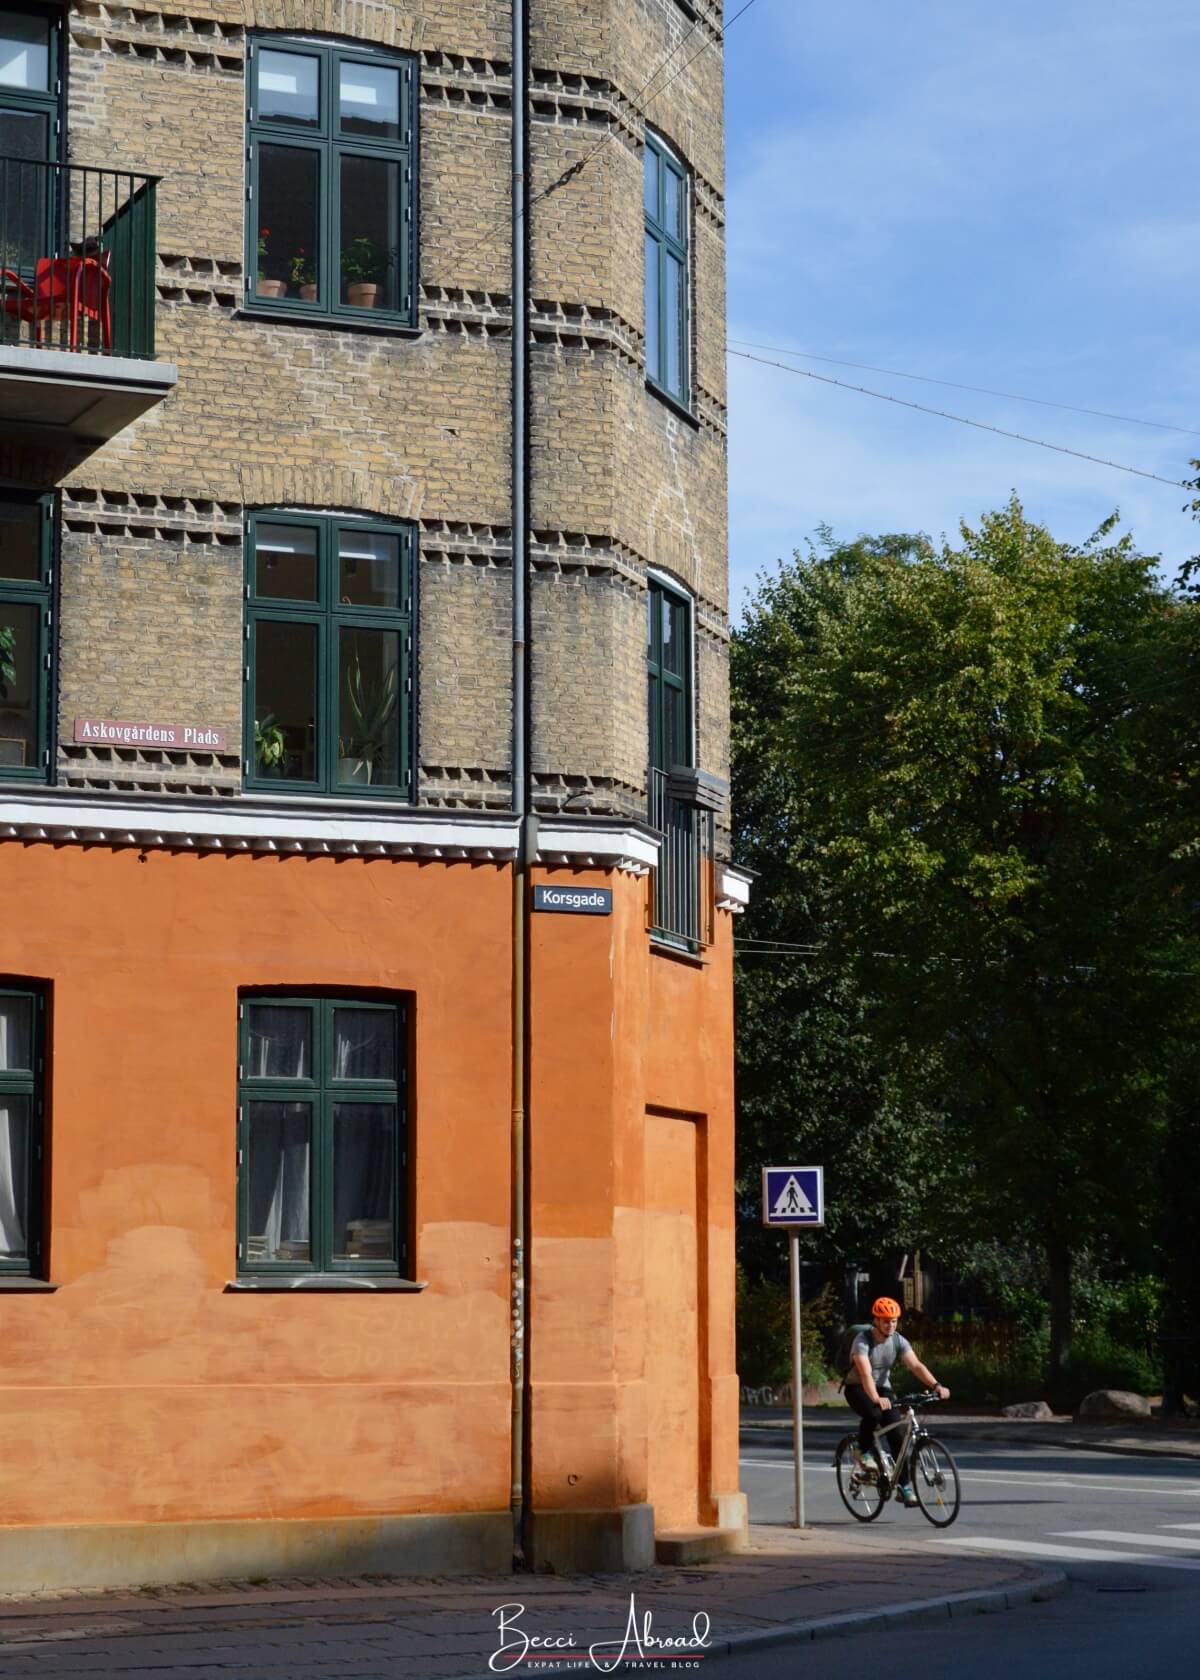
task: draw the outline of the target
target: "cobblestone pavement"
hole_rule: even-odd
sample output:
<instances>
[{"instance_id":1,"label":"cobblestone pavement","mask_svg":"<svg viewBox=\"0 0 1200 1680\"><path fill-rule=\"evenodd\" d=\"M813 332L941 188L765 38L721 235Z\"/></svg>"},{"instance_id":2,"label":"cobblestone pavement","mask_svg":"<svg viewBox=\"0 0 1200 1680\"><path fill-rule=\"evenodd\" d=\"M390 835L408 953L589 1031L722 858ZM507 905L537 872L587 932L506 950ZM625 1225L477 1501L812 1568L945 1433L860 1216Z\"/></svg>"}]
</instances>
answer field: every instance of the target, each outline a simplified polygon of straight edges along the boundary
<instances>
[{"instance_id":1,"label":"cobblestone pavement","mask_svg":"<svg viewBox=\"0 0 1200 1680\"><path fill-rule=\"evenodd\" d=\"M826 1532L753 1528L751 1551L706 1565L625 1575L570 1578L517 1576L443 1579L291 1580L269 1585L227 1582L209 1586L0 1600L0 1677L143 1676L164 1680L417 1680L486 1675L499 1645L497 1608L508 1605L510 1656L520 1655L522 1636L575 1641L558 1654L595 1673L586 1656L593 1641L614 1641L614 1653L628 1632L632 1596L639 1630L659 1639L695 1639L710 1618L709 1649L734 1635L780 1629L791 1623L966 1592L1028 1587L1042 1572L1005 1559L964 1558L832 1537ZM685 1669L687 1659L677 1656L662 1668ZM510 1672L538 1673L527 1659Z\"/></svg>"}]
</instances>

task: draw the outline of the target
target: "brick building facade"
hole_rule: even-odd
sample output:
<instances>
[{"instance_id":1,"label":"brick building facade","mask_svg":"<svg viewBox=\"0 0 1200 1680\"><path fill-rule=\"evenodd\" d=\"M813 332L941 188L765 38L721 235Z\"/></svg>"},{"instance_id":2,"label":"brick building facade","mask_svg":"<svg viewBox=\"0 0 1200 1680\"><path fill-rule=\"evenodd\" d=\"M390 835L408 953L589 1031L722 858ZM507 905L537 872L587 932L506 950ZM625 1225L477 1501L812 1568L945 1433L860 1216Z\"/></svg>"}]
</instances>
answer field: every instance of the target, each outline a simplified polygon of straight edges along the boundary
<instances>
[{"instance_id":1,"label":"brick building facade","mask_svg":"<svg viewBox=\"0 0 1200 1680\"><path fill-rule=\"evenodd\" d=\"M725 860L722 797L728 757L722 73L718 7L707 0L528 0L528 87L514 74L514 8L504 0L186 0L183 6L5 3L0 6L0 979L0 1310L7 1336L0 1411L21 1448L0 1477L0 1580L19 1585L97 1584L304 1567L508 1567L514 1532L534 1567L647 1562L656 1529L740 1528L733 1354L731 918L747 887ZM514 452L514 100L526 114L527 450ZM527 705L514 707L515 645L527 652Z\"/></svg>"}]
</instances>

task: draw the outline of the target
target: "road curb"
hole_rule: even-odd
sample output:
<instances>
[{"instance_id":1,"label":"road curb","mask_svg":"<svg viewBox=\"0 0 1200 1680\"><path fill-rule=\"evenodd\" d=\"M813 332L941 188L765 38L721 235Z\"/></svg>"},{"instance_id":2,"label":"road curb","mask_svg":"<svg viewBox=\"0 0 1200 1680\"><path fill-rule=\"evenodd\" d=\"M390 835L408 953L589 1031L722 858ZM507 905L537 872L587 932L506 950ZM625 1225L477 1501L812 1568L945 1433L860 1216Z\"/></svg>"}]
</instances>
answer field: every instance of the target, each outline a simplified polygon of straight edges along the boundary
<instances>
[{"instance_id":1,"label":"road curb","mask_svg":"<svg viewBox=\"0 0 1200 1680\"><path fill-rule=\"evenodd\" d=\"M1200 1450L1155 1443L1116 1443L1073 1437L1038 1436L999 1429L984 1432L956 1433L952 1425L945 1425L940 1433L950 1447L962 1449L976 1442L986 1442L994 1444L1050 1446L1061 1449L1132 1457L1170 1459L1180 1462L1200 1462ZM741 1426L741 1435L755 1435L778 1441L781 1435L786 1435L790 1446L790 1424L748 1423ZM848 1432L841 1424L812 1424L806 1421L805 1432Z\"/></svg>"},{"instance_id":2,"label":"road curb","mask_svg":"<svg viewBox=\"0 0 1200 1680\"><path fill-rule=\"evenodd\" d=\"M752 1651L828 1638L845 1637L877 1627L893 1627L946 1620L958 1616L995 1613L1031 1603L1051 1601L1069 1591L1069 1580L1062 1570L1046 1570L1027 1581L1012 1586L956 1593L924 1600L880 1606L873 1609L784 1624L771 1628L735 1634L707 1648L706 1654L714 1656L736 1655Z\"/></svg>"}]
</instances>

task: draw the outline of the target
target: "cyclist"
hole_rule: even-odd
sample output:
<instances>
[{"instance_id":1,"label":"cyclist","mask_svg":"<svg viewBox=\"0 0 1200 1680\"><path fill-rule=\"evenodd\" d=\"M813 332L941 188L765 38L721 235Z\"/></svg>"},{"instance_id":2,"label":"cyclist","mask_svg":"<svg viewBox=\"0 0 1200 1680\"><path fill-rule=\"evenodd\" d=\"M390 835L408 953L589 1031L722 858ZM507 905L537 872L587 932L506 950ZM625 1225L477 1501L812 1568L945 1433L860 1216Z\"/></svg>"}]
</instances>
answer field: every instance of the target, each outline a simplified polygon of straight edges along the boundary
<instances>
[{"instance_id":1,"label":"cyclist","mask_svg":"<svg viewBox=\"0 0 1200 1680\"><path fill-rule=\"evenodd\" d=\"M860 1469L869 1472L878 1470L878 1444L874 1439L877 1428L895 1420L890 1417L895 1398L890 1386L891 1368L898 1360L941 1399L949 1398L949 1390L939 1384L898 1329L901 1310L894 1298L882 1295L871 1307L872 1329L858 1334L851 1346L851 1366L845 1382L845 1399L861 1419L855 1459ZM918 1502L910 1482L899 1485L898 1492L906 1507Z\"/></svg>"}]
</instances>

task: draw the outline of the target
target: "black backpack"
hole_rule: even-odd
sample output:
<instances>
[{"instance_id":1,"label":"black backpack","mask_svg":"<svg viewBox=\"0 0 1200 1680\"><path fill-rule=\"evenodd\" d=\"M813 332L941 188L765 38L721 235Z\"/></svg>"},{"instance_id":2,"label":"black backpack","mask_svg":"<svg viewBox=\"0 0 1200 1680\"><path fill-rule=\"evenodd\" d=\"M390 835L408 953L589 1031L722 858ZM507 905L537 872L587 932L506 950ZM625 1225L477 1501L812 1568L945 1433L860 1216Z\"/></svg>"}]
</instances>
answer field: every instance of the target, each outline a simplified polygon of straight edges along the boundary
<instances>
[{"instance_id":1,"label":"black backpack","mask_svg":"<svg viewBox=\"0 0 1200 1680\"><path fill-rule=\"evenodd\" d=\"M853 1345L858 1336L871 1333L873 1326L870 1322L849 1324L843 1331L839 1340L835 1354L835 1369L840 1377L839 1388L844 1389L848 1378L852 1372L852 1351Z\"/></svg>"}]
</instances>

